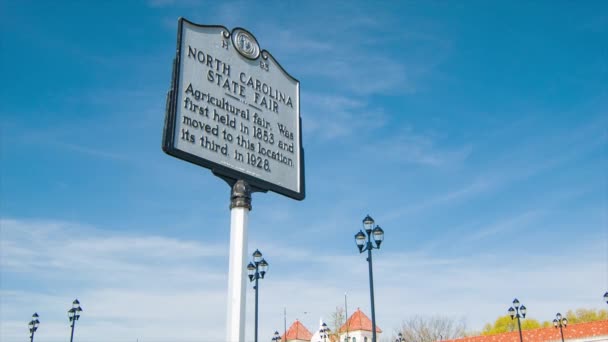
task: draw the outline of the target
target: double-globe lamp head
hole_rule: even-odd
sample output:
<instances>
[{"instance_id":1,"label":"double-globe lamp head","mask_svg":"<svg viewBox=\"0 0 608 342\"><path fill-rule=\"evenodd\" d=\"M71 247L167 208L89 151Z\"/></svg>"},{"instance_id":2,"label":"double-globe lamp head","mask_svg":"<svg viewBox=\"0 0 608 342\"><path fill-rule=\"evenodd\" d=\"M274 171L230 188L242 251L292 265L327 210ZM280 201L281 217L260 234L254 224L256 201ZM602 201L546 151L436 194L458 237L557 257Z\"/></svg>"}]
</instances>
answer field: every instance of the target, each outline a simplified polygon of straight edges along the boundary
<instances>
[{"instance_id":1,"label":"double-globe lamp head","mask_svg":"<svg viewBox=\"0 0 608 342\"><path fill-rule=\"evenodd\" d=\"M373 240L377 246L372 246L370 247L379 249L384 237L384 232L380 226L375 226L375 222L368 214L363 220L363 225L365 230L365 234L361 229L355 236L355 240L360 252L364 252L366 245L366 235L371 238L373 234Z\"/></svg>"},{"instance_id":2,"label":"double-globe lamp head","mask_svg":"<svg viewBox=\"0 0 608 342\"><path fill-rule=\"evenodd\" d=\"M520 318L520 312L521 314L521 318L525 318L527 311L526 307L524 305L520 305L520 303L518 299L514 299L513 302L513 306L508 309L508 312L512 319L516 317Z\"/></svg>"},{"instance_id":3,"label":"double-globe lamp head","mask_svg":"<svg viewBox=\"0 0 608 342\"><path fill-rule=\"evenodd\" d=\"M275 331L273 336L272 339L273 342L277 342L281 341L281 337L278 331Z\"/></svg>"}]
</instances>

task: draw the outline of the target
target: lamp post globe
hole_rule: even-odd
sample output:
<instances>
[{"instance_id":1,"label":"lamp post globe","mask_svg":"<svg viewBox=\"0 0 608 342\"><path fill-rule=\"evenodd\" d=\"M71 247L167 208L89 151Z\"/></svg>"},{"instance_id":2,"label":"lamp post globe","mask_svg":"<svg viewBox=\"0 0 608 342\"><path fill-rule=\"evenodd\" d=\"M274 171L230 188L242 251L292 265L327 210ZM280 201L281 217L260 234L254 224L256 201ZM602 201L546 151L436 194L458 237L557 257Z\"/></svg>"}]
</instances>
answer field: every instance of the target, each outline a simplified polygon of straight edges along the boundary
<instances>
[{"instance_id":1,"label":"lamp post globe","mask_svg":"<svg viewBox=\"0 0 608 342\"><path fill-rule=\"evenodd\" d=\"M608 304L608 290L604 295L603 297L605 302Z\"/></svg>"},{"instance_id":2,"label":"lamp post globe","mask_svg":"<svg viewBox=\"0 0 608 342\"><path fill-rule=\"evenodd\" d=\"M367 257L369 272L370 296L371 305L372 335L372 342L377 342L375 314L375 307L373 283L372 249L379 249L384 239L384 232L382 228L376 225L374 220L368 214L366 217L362 220L363 230L359 230L354 236L356 245L360 253L367 251L368 252Z\"/></svg>"},{"instance_id":3,"label":"lamp post globe","mask_svg":"<svg viewBox=\"0 0 608 342\"><path fill-rule=\"evenodd\" d=\"M380 248L380 244L381 244L384 238L384 233L383 229L379 226L376 226L373 230L373 234L374 240L378 249Z\"/></svg>"},{"instance_id":4,"label":"lamp post globe","mask_svg":"<svg viewBox=\"0 0 608 342\"><path fill-rule=\"evenodd\" d=\"M252 253L253 258L253 262L255 263L259 263L262 259L262 254L257 248L253 254Z\"/></svg>"},{"instance_id":5,"label":"lamp post globe","mask_svg":"<svg viewBox=\"0 0 608 342\"><path fill-rule=\"evenodd\" d=\"M375 221L368 215L362 220L364 228L366 231L367 232L371 232L371 231L374 227Z\"/></svg>"}]
</instances>

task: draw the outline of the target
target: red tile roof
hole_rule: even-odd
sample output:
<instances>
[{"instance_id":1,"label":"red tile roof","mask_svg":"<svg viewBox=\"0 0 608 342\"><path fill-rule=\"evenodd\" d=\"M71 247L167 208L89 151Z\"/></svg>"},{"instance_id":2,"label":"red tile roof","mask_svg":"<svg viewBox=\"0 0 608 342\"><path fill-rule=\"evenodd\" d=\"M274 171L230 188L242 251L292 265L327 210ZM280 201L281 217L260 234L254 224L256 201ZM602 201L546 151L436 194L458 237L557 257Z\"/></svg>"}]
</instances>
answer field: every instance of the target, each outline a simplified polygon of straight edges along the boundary
<instances>
[{"instance_id":1,"label":"red tile roof","mask_svg":"<svg viewBox=\"0 0 608 342\"><path fill-rule=\"evenodd\" d=\"M358 308L356 312L351 315L344 325L340 326L339 332L354 331L362 330L363 331L372 331L372 323L370 319ZM376 332L381 333L382 331L376 324Z\"/></svg>"},{"instance_id":2,"label":"red tile roof","mask_svg":"<svg viewBox=\"0 0 608 342\"><path fill-rule=\"evenodd\" d=\"M286 333L281 337L281 341L300 340L310 341L312 337L312 333L301 323L297 319L289 328Z\"/></svg>"},{"instance_id":3,"label":"red tile roof","mask_svg":"<svg viewBox=\"0 0 608 342\"><path fill-rule=\"evenodd\" d=\"M608 337L608 320L574 324L569 325L563 329L564 339L567 340L598 336L604 336ZM525 342L534 342L561 341L561 336L558 328L549 327L521 331ZM493 335L476 336L450 340L445 340L441 342L519 342L519 332L517 331Z\"/></svg>"}]
</instances>

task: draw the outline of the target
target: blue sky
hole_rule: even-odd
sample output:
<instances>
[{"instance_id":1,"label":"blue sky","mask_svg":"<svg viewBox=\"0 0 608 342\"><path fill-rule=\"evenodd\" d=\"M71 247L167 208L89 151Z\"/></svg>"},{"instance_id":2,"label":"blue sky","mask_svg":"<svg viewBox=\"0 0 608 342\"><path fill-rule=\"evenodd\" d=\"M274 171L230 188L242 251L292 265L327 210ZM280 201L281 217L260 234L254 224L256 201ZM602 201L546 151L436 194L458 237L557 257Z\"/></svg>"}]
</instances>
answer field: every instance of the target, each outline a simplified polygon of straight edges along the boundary
<instances>
[{"instance_id":1,"label":"blue sky","mask_svg":"<svg viewBox=\"0 0 608 342\"><path fill-rule=\"evenodd\" d=\"M283 311L286 307L288 324L297 318L312 330L348 298L350 313L358 307L370 314L366 257L358 254L353 237L367 213L385 230L385 243L373 254L377 321L387 341L408 317L441 315L466 322L467 330L476 331L506 312L514 296L527 306L530 318L551 321L556 313L578 308L607 308L601 297L608 288L608 66L605 38L608 34L608 6L603 2L445 2L271 1L263 3L232 1L151 0L123 2L25 1L0 3L1 132L0 157L0 340L8 342L26 339L28 319L37 311L42 322L35 341L64 341L70 336L66 311L77 297L84 309L75 337L88 341L220 341L224 339L229 235L229 187L205 169L168 156L160 149L165 106L176 42L177 18L182 16L194 22L246 28L300 83L307 198L300 202L273 193L255 194L249 220L249 252L259 247L271 266L260 286L260 339L266 340L283 327ZM247 289L247 340L253 339L253 289Z\"/></svg>"}]
</instances>

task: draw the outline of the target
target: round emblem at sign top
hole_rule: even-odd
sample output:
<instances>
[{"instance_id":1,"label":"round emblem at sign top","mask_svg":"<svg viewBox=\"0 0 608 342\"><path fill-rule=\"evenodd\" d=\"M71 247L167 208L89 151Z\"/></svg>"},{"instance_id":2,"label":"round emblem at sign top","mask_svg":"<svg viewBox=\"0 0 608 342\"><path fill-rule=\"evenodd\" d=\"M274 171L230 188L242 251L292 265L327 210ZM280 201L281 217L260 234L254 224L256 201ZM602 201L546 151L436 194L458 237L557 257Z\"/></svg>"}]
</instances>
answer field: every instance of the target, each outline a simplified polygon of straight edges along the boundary
<instances>
[{"instance_id":1,"label":"round emblem at sign top","mask_svg":"<svg viewBox=\"0 0 608 342\"><path fill-rule=\"evenodd\" d=\"M233 43L239 53L245 57L254 60L258 58L260 54L260 50L257 42L255 38L248 32L242 29L235 29L232 34Z\"/></svg>"}]
</instances>

